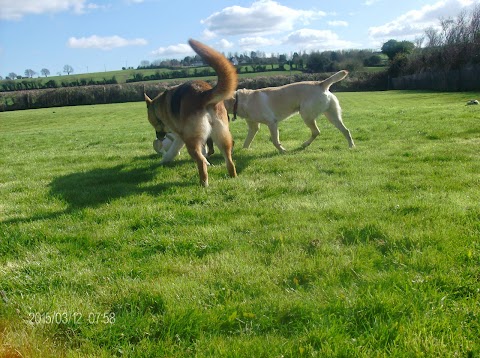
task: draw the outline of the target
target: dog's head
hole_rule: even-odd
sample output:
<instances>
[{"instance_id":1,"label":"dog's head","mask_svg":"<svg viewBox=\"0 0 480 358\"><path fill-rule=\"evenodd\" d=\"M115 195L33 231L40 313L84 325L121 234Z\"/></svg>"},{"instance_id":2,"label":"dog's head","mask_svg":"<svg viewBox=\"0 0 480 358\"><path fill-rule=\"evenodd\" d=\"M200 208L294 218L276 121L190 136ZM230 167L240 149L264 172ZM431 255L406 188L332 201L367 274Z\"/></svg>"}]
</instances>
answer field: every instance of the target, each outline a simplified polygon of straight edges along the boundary
<instances>
[{"instance_id":1,"label":"dog's head","mask_svg":"<svg viewBox=\"0 0 480 358\"><path fill-rule=\"evenodd\" d=\"M149 98L146 94L144 94L146 103L147 105L147 111L148 119L150 123L154 128L156 132L158 140L159 139L163 139L165 136L167 132L165 125L161 119L159 117L159 112L156 108L156 104L155 99L153 100Z\"/></svg>"}]
</instances>

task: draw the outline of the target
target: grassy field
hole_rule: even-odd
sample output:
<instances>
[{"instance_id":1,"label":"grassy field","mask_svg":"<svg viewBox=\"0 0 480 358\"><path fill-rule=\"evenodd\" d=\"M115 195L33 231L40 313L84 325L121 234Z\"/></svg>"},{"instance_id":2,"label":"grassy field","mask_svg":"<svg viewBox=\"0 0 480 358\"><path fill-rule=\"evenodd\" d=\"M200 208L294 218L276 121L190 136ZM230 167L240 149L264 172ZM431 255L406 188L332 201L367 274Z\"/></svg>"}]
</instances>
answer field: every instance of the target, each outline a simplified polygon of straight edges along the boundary
<instances>
[{"instance_id":1,"label":"grassy field","mask_svg":"<svg viewBox=\"0 0 480 358\"><path fill-rule=\"evenodd\" d=\"M0 124L0 357L406 357L479 357L480 351L480 107L464 105L480 93L377 92L369 93L338 93L346 123L358 147L350 151L343 136L323 118L318 122L322 133L308 149L299 149L309 132L298 116L280 124L282 142L289 152L281 156L269 141L267 128L262 127L250 150L241 149L247 130L243 119L230 124L237 144L234 155L239 177L229 179L222 158L216 153L209 171L210 188L200 188L196 168L184 149L176 162L162 168L152 148L154 132L147 121L144 103L73 107L1 113Z\"/></svg>"}]
</instances>

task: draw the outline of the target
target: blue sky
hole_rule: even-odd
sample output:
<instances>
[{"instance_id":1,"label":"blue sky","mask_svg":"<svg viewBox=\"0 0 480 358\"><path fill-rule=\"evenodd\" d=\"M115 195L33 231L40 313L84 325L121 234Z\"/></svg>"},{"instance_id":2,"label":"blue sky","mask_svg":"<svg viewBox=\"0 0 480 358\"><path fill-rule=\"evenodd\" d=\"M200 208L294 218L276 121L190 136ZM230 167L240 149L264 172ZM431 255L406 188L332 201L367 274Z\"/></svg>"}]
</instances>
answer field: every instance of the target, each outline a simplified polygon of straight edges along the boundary
<instances>
[{"instance_id":1,"label":"blue sky","mask_svg":"<svg viewBox=\"0 0 480 358\"><path fill-rule=\"evenodd\" d=\"M189 38L200 40L227 54L260 51L267 53L290 53L303 51L351 49L379 49L383 43L390 39L403 40L414 40L423 34L425 28L438 25L440 18L452 17L480 2L480 0L298 0L206 0L202 1L128 0L111 1L93 0L0 0L0 76L5 77L12 72L23 76L26 69L31 69L40 74L41 69L47 68L53 76L63 72L64 65L71 65L76 73L110 71L132 66L136 68L142 60L152 61L160 59L182 58L193 53L186 43Z\"/></svg>"}]
</instances>

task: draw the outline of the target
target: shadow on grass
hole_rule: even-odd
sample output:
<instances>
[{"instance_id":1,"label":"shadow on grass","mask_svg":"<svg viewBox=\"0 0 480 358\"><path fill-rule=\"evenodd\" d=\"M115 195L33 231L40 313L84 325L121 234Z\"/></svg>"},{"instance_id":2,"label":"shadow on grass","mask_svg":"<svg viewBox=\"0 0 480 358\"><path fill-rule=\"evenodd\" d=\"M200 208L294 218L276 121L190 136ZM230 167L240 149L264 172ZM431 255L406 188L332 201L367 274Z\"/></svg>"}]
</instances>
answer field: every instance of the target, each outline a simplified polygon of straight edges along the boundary
<instances>
[{"instance_id":1,"label":"shadow on grass","mask_svg":"<svg viewBox=\"0 0 480 358\"><path fill-rule=\"evenodd\" d=\"M199 186L198 181L184 180L173 182L162 182L158 184L153 184L154 178L161 178L163 166L159 164L158 155L149 155L135 158L130 162L110 167L95 168L87 171L77 172L57 177L49 185L49 195L66 202L68 206L65 210L54 212L39 214L27 217L19 217L6 220L1 222L5 224L11 224L52 219L61 215L70 214L78 210L97 207L118 199L145 193L157 196L164 194L173 188ZM243 150L239 153L234 154L234 160L236 164L238 173L248 166L250 162L254 160L278 156L277 152L273 151L265 155L259 155L253 152ZM192 166L192 175L196 170L196 166L190 158L178 159L164 166L171 168L187 164ZM218 151L210 160L213 165L225 166L224 158Z\"/></svg>"},{"instance_id":2,"label":"shadow on grass","mask_svg":"<svg viewBox=\"0 0 480 358\"><path fill-rule=\"evenodd\" d=\"M117 199L143 193L149 193L153 195L160 195L173 187L191 186L198 184L190 181L166 182L149 185L156 177L161 176L161 166L156 155L137 157L131 162L111 167L97 168L91 170L64 175L53 179L49 185L49 195L64 201L69 205L65 210L12 219L0 221L5 224L10 224L50 219L79 210L90 207L96 207L110 202ZM178 160L166 166L170 167L185 164L188 160Z\"/></svg>"},{"instance_id":3,"label":"shadow on grass","mask_svg":"<svg viewBox=\"0 0 480 358\"><path fill-rule=\"evenodd\" d=\"M116 199L144 193L155 195L161 195L173 187L184 187L199 186L198 181L183 180L176 182L164 182L154 185L150 185L156 177L161 177L162 166L157 159L156 155L135 158L132 162L105 168L98 168L83 172L73 173L55 178L50 184L50 195L57 197L67 202L70 210L81 209L87 207L95 207L112 201ZM248 153L242 152L235 161L239 174L252 160L259 159L255 152ZM191 165L192 173L196 172L196 166L190 158L176 160L165 167L174 167L184 165ZM223 155L217 153L210 160L213 165L225 166ZM277 152L273 152L263 157L278 156ZM152 160L156 161L152 165Z\"/></svg>"},{"instance_id":4,"label":"shadow on grass","mask_svg":"<svg viewBox=\"0 0 480 358\"><path fill-rule=\"evenodd\" d=\"M304 148L297 148L288 150L286 154L280 154L275 148L268 152L260 153L254 149L248 149L240 148L234 150L233 157L237 172L237 174L241 174L243 170L249 167L251 161L256 161L269 160L270 158L281 157L286 158L284 159L288 161L289 155L298 153L304 150ZM214 165L225 165L223 157L221 154L215 154L214 158L211 159L209 158L210 163Z\"/></svg>"},{"instance_id":5,"label":"shadow on grass","mask_svg":"<svg viewBox=\"0 0 480 358\"><path fill-rule=\"evenodd\" d=\"M142 193L149 193L153 195L160 195L173 186L192 186L193 182L165 182L157 185L149 186L143 186L142 184L152 182L154 178L160 174L161 166L157 163L151 164L152 156L135 159L133 163L127 164L123 164L108 168L98 168L83 172L74 173L56 178L50 183L50 194L55 197L58 197L67 202L70 210L81 209L87 207L95 207L109 202L116 199ZM187 161L180 160L168 165L169 166L179 165Z\"/></svg>"}]
</instances>

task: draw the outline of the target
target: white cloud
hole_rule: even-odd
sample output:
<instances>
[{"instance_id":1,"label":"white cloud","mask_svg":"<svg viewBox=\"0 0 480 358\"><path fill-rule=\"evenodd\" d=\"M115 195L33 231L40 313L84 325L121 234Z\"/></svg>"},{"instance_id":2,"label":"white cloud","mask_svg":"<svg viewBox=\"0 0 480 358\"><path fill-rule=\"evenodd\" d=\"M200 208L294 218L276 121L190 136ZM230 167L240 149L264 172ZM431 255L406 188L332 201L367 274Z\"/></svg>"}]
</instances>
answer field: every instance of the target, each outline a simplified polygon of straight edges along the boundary
<instances>
[{"instance_id":1,"label":"white cloud","mask_svg":"<svg viewBox=\"0 0 480 358\"><path fill-rule=\"evenodd\" d=\"M233 43L225 39L223 39L218 42L218 47L221 49L229 49L233 47L234 45Z\"/></svg>"},{"instance_id":2,"label":"white cloud","mask_svg":"<svg viewBox=\"0 0 480 358\"><path fill-rule=\"evenodd\" d=\"M156 56L169 58L173 58L181 56L186 56L194 54L194 52L189 45L185 44L176 44L178 45L173 45L166 47L161 47L158 49L151 52L152 55Z\"/></svg>"},{"instance_id":3,"label":"white cloud","mask_svg":"<svg viewBox=\"0 0 480 358\"><path fill-rule=\"evenodd\" d=\"M294 44L298 50L316 50L320 51L329 50L350 49L360 46L357 44L349 41L341 40L337 34L329 30L300 29L289 34L284 41L285 44Z\"/></svg>"},{"instance_id":4,"label":"white cloud","mask_svg":"<svg viewBox=\"0 0 480 358\"><path fill-rule=\"evenodd\" d=\"M207 30L204 30L202 36L203 40L207 41L212 39L216 37L216 34L211 31Z\"/></svg>"},{"instance_id":5,"label":"white cloud","mask_svg":"<svg viewBox=\"0 0 480 358\"><path fill-rule=\"evenodd\" d=\"M269 34L293 30L294 24L298 23L307 24L312 20L317 19L326 15L323 11L296 10L282 5L272 0L256 0L250 7L232 6L215 13L200 22L207 26L207 31L218 36L239 35L245 34L256 35Z\"/></svg>"},{"instance_id":6,"label":"white cloud","mask_svg":"<svg viewBox=\"0 0 480 358\"><path fill-rule=\"evenodd\" d=\"M475 3L480 3L478 0L442 0L430 5L426 5L418 10L412 10L383 25L369 28L369 34L371 38L378 40L384 40L392 38L412 39L419 35L423 35L425 29L432 26L437 26L439 23L439 19L451 17L459 13L462 9Z\"/></svg>"},{"instance_id":7,"label":"white cloud","mask_svg":"<svg viewBox=\"0 0 480 358\"><path fill-rule=\"evenodd\" d=\"M114 48L130 46L142 46L147 44L146 40L141 38L129 40L123 38L118 36L101 37L94 35L87 38L87 37L78 38L72 37L68 39L67 45L72 48L80 48L84 49L91 48L95 48L105 50L110 50Z\"/></svg>"},{"instance_id":8,"label":"white cloud","mask_svg":"<svg viewBox=\"0 0 480 358\"><path fill-rule=\"evenodd\" d=\"M99 8L102 7L92 3L87 3L86 0L20 0L22 1L14 0L0 0L0 19L11 20L19 20L28 15L39 15L49 13L55 13L67 11L73 11L74 13L81 14L85 12L86 10Z\"/></svg>"},{"instance_id":9,"label":"white cloud","mask_svg":"<svg viewBox=\"0 0 480 358\"><path fill-rule=\"evenodd\" d=\"M338 21L328 21L327 24L334 27L348 27L348 22L344 21L341 21L337 20Z\"/></svg>"},{"instance_id":10,"label":"white cloud","mask_svg":"<svg viewBox=\"0 0 480 358\"><path fill-rule=\"evenodd\" d=\"M239 45L243 50L247 50L251 51L253 50L257 50L264 47L275 45L277 45L281 43L280 41L263 37L246 37L239 40Z\"/></svg>"},{"instance_id":11,"label":"white cloud","mask_svg":"<svg viewBox=\"0 0 480 358\"><path fill-rule=\"evenodd\" d=\"M378 2L383 1L381 0L367 0L363 3L365 4L363 5L370 6Z\"/></svg>"}]
</instances>

